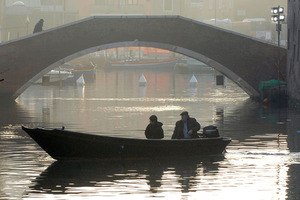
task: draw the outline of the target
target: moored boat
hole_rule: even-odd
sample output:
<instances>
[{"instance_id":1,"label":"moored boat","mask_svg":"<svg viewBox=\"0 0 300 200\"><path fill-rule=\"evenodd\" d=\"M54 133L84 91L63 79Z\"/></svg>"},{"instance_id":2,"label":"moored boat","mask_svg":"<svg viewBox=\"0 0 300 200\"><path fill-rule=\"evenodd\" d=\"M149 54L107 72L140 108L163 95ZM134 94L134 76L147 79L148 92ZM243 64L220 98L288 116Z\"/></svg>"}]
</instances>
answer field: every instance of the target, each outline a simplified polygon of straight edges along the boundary
<instances>
[{"instance_id":1,"label":"moored boat","mask_svg":"<svg viewBox=\"0 0 300 200\"><path fill-rule=\"evenodd\" d=\"M88 63L90 64L71 63L66 63L60 66L60 69L72 71L72 72L74 75L75 76L79 76L83 75L83 76L86 81L90 80L94 80L96 75L96 68L97 66L92 62Z\"/></svg>"},{"instance_id":2,"label":"moored boat","mask_svg":"<svg viewBox=\"0 0 300 200\"><path fill-rule=\"evenodd\" d=\"M104 67L107 68L152 68L159 67L157 68L166 67L174 67L179 61L179 59L175 57L167 59L160 59L142 60L130 60L114 61L107 61L104 63Z\"/></svg>"},{"instance_id":3,"label":"moored boat","mask_svg":"<svg viewBox=\"0 0 300 200\"><path fill-rule=\"evenodd\" d=\"M155 139L145 139L123 138L99 135L70 131L61 129L27 128L22 126L22 129L44 150L53 158L57 160L72 159L101 159L124 158L145 158L158 157L181 156L215 155L223 153L226 147L231 141L231 139L226 137L203 138L193 139L165 139L161 140Z\"/></svg>"},{"instance_id":4,"label":"moored boat","mask_svg":"<svg viewBox=\"0 0 300 200\"><path fill-rule=\"evenodd\" d=\"M60 84L61 82L73 77L73 73L69 71L64 70L60 70L59 68L57 69L52 70L46 74L41 78L34 83L36 84L51 85Z\"/></svg>"}]
</instances>

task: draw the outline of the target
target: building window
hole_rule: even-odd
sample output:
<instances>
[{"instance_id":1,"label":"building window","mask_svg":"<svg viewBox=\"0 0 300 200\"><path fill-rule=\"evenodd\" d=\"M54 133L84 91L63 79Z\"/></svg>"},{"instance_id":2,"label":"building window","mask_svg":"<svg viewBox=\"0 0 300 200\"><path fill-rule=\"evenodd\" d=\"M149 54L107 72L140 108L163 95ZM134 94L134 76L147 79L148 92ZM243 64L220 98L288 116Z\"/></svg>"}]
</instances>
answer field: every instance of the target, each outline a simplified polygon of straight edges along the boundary
<instances>
[{"instance_id":1,"label":"building window","mask_svg":"<svg viewBox=\"0 0 300 200\"><path fill-rule=\"evenodd\" d=\"M98 5L106 5L106 0L95 0L95 4Z\"/></svg>"},{"instance_id":2,"label":"building window","mask_svg":"<svg viewBox=\"0 0 300 200\"><path fill-rule=\"evenodd\" d=\"M203 0L191 0L191 6L194 7L203 7Z\"/></svg>"},{"instance_id":3,"label":"building window","mask_svg":"<svg viewBox=\"0 0 300 200\"><path fill-rule=\"evenodd\" d=\"M173 11L173 0L164 0L164 1L163 4L164 2L163 8L164 6L164 11Z\"/></svg>"},{"instance_id":4,"label":"building window","mask_svg":"<svg viewBox=\"0 0 300 200\"><path fill-rule=\"evenodd\" d=\"M127 4L130 5L137 5L138 4L138 0L127 0Z\"/></svg>"},{"instance_id":5,"label":"building window","mask_svg":"<svg viewBox=\"0 0 300 200\"><path fill-rule=\"evenodd\" d=\"M119 0L119 5L121 6L125 6L126 4L125 0Z\"/></svg>"},{"instance_id":6,"label":"building window","mask_svg":"<svg viewBox=\"0 0 300 200\"><path fill-rule=\"evenodd\" d=\"M213 0L209 0L209 9L213 9Z\"/></svg>"},{"instance_id":7,"label":"building window","mask_svg":"<svg viewBox=\"0 0 300 200\"><path fill-rule=\"evenodd\" d=\"M63 5L63 0L54 0L56 1L50 0L41 0L41 5L45 5L49 6L49 5L53 6L54 4L59 5Z\"/></svg>"},{"instance_id":8,"label":"building window","mask_svg":"<svg viewBox=\"0 0 300 200\"><path fill-rule=\"evenodd\" d=\"M103 5L101 6L106 5L114 5L114 0L95 0L95 5Z\"/></svg>"},{"instance_id":9,"label":"building window","mask_svg":"<svg viewBox=\"0 0 300 200\"><path fill-rule=\"evenodd\" d=\"M107 0L106 3L106 5L115 5L115 1L113 0Z\"/></svg>"},{"instance_id":10,"label":"building window","mask_svg":"<svg viewBox=\"0 0 300 200\"><path fill-rule=\"evenodd\" d=\"M119 0L119 4L120 6L133 5L138 5L138 0Z\"/></svg>"},{"instance_id":11,"label":"building window","mask_svg":"<svg viewBox=\"0 0 300 200\"><path fill-rule=\"evenodd\" d=\"M232 9L233 8L233 4L232 0L229 0L229 8Z\"/></svg>"}]
</instances>

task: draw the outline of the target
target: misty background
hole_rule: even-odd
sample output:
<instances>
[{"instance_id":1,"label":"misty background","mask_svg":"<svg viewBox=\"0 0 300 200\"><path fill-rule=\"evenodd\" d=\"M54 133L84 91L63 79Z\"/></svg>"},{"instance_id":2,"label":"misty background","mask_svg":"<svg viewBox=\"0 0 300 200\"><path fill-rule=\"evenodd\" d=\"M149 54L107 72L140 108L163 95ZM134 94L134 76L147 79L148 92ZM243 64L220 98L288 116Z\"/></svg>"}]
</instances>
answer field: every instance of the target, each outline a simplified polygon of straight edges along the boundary
<instances>
[{"instance_id":1,"label":"misty background","mask_svg":"<svg viewBox=\"0 0 300 200\"><path fill-rule=\"evenodd\" d=\"M0 0L0 42L4 42L10 40L22 37L26 35L31 34L35 25L40 19L44 19L44 30L79 20L87 17L99 15L178 15L230 30L273 43L277 43L276 25L271 20L271 8L279 5L287 9L287 1L279 0L266 0L262 1L258 0L23 0L19 1L15 0ZM286 45L286 24L283 24L281 37L280 41L282 45ZM287 15L287 10L285 10L285 15Z\"/></svg>"}]
</instances>

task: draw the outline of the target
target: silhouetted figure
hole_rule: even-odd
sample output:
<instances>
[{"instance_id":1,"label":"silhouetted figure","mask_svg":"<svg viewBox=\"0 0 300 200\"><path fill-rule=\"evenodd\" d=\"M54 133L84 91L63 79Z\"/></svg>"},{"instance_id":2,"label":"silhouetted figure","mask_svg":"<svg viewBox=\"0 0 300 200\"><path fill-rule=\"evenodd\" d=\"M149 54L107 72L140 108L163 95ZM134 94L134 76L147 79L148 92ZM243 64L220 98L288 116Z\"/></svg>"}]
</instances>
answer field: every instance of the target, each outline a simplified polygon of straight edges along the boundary
<instances>
[{"instance_id":1,"label":"silhouetted figure","mask_svg":"<svg viewBox=\"0 0 300 200\"><path fill-rule=\"evenodd\" d=\"M151 115L149 119L150 121L150 122L145 131L145 136L149 139L160 139L164 138L164 132L162 128L163 124L160 122L158 122L157 116L153 115L152 116Z\"/></svg>"},{"instance_id":2,"label":"silhouetted figure","mask_svg":"<svg viewBox=\"0 0 300 200\"><path fill-rule=\"evenodd\" d=\"M197 133L197 131L199 131L201 127L201 125L197 122L195 118L191 118L186 110L180 114L181 116L181 120L177 121L175 127L172 137L172 139L186 139L197 138L199 137Z\"/></svg>"},{"instance_id":3,"label":"silhouetted figure","mask_svg":"<svg viewBox=\"0 0 300 200\"><path fill-rule=\"evenodd\" d=\"M43 31L43 26L44 20L42 19L40 19L35 26L34 29L33 33L37 33Z\"/></svg>"}]
</instances>

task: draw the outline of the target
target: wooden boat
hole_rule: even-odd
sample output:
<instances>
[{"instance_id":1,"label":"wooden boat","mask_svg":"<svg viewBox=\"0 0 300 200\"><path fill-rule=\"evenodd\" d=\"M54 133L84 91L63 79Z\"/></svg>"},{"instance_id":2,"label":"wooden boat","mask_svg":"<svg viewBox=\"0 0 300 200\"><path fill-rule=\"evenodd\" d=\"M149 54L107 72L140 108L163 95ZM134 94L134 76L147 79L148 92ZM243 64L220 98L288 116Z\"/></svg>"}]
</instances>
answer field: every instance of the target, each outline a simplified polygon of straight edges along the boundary
<instances>
[{"instance_id":1,"label":"wooden boat","mask_svg":"<svg viewBox=\"0 0 300 200\"><path fill-rule=\"evenodd\" d=\"M87 80L94 80L96 75L96 68L97 66L92 62L88 63L90 64L71 63L66 63L60 66L60 70L61 69L68 71L70 71L75 75L73 76L78 77L82 75L83 75L84 79Z\"/></svg>"},{"instance_id":2,"label":"wooden boat","mask_svg":"<svg viewBox=\"0 0 300 200\"><path fill-rule=\"evenodd\" d=\"M57 69L53 69L55 70L52 70L46 74L41 78L35 82L35 84L52 85L58 85L62 82L66 80L66 79L73 78L73 73L69 71Z\"/></svg>"},{"instance_id":3,"label":"wooden boat","mask_svg":"<svg viewBox=\"0 0 300 200\"><path fill-rule=\"evenodd\" d=\"M33 129L22 127L23 130L53 158L57 160L72 159L101 159L124 158L140 158L159 157L182 156L215 155L223 153L227 145L231 142L231 138L222 137L190 139L166 139L161 140L155 139L145 139L123 138L91 134L69 131L61 129L53 129L35 128Z\"/></svg>"}]
</instances>

